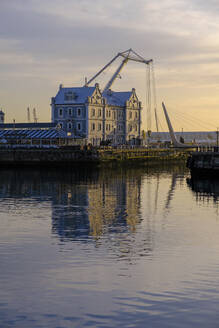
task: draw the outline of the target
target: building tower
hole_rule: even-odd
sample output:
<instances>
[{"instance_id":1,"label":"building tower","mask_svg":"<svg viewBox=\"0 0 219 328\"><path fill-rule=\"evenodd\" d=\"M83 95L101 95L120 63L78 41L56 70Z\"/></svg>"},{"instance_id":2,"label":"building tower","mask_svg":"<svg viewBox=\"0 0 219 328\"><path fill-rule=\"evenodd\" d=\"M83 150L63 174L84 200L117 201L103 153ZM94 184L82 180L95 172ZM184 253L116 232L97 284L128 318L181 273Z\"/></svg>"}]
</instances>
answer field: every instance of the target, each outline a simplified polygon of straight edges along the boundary
<instances>
[{"instance_id":1,"label":"building tower","mask_svg":"<svg viewBox=\"0 0 219 328\"><path fill-rule=\"evenodd\" d=\"M0 111L0 124L4 123L5 114L4 113L1 109Z\"/></svg>"}]
</instances>

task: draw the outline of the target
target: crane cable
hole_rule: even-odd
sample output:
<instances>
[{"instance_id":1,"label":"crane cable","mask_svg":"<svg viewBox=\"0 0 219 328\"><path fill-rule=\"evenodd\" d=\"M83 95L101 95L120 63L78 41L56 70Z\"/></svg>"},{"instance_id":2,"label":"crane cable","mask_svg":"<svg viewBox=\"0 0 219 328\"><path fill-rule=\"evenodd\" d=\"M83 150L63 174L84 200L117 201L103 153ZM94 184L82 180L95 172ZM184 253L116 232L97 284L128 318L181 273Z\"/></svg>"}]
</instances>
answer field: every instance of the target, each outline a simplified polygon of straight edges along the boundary
<instances>
[{"instance_id":1,"label":"crane cable","mask_svg":"<svg viewBox=\"0 0 219 328\"><path fill-rule=\"evenodd\" d=\"M181 120L179 121L186 123L184 124L189 124L188 127L188 129L191 129L191 127L195 127L196 128L198 127L202 129L211 129L216 126L211 123L207 123L203 121L196 117L195 117L189 113L181 112L179 110L175 110L174 108L174 113L175 114L171 113L172 119L173 121L175 119L177 123L177 120ZM172 109L170 108L169 108L170 110Z\"/></svg>"},{"instance_id":2,"label":"crane cable","mask_svg":"<svg viewBox=\"0 0 219 328\"><path fill-rule=\"evenodd\" d=\"M149 134L151 131L151 92L150 69L150 65L146 65L146 101L147 119L147 130Z\"/></svg>"},{"instance_id":3,"label":"crane cable","mask_svg":"<svg viewBox=\"0 0 219 328\"><path fill-rule=\"evenodd\" d=\"M155 75L154 70L154 66L153 61L151 65L152 77L152 87L153 97L154 111L155 119L156 129L158 133L159 131L158 121L157 110L157 103L156 90Z\"/></svg>"}]
</instances>

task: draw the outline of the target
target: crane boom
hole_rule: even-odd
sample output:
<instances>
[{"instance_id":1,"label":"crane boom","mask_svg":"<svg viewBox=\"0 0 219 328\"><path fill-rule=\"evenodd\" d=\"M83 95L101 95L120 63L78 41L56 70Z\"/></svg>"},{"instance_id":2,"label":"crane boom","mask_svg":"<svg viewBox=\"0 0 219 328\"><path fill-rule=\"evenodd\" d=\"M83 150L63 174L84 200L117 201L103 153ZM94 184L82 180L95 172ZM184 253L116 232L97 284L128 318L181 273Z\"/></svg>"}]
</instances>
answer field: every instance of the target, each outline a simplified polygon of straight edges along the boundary
<instances>
[{"instance_id":1,"label":"crane boom","mask_svg":"<svg viewBox=\"0 0 219 328\"><path fill-rule=\"evenodd\" d=\"M96 78L109 66L118 58L120 54L119 53L107 64L94 76L87 82L86 82L84 86L87 86Z\"/></svg>"},{"instance_id":2,"label":"crane boom","mask_svg":"<svg viewBox=\"0 0 219 328\"><path fill-rule=\"evenodd\" d=\"M86 82L84 86L87 86L96 78L108 67L120 56L124 58L122 62L117 69L109 81L106 85L103 91L107 91L112 85L116 78L119 74L124 66L129 60L139 62L148 65L153 61L152 59L148 60L146 60L141 56L139 55L130 48L130 49L127 50L123 52L119 53L107 64L96 74L87 82Z\"/></svg>"},{"instance_id":3,"label":"crane boom","mask_svg":"<svg viewBox=\"0 0 219 328\"><path fill-rule=\"evenodd\" d=\"M112 77L106 85L103 91L104 92L109 89L110 89L110 88L112 85L114 81L121 71L124 66L128 61L128 60L127 56L122 62L115 72Z\"/></svg>"}]
</instances>

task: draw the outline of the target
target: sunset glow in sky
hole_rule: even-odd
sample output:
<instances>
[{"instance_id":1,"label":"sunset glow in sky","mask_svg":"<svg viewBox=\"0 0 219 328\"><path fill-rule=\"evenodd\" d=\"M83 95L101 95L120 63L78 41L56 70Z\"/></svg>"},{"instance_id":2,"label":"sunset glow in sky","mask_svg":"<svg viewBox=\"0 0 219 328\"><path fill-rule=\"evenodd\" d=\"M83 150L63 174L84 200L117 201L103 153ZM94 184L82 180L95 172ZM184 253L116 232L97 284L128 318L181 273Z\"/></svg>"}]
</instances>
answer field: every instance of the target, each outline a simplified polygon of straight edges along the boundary
<instances>
[{"instance_id":1,"label":"sunset glow in sky","mask_svg":"<svg viewBox=\"0 0 219 328\"><path fill-rule=\"evenodd\" d=\"M10 122L14 119L18 122L27 121L27 107L36 108L39 121L50 121L50 100L56 93L61 82L66 86L83 86L85 76L90 78L119 52L132 48L147 59L153 58L156 78L158 113L164 131L167 129L161 108L161 101L164 101L169 112L173 117L175 111L190 115L207 124L194 126L184 121L178 115L179 121L173 119L175 130L216 130L219 125L219 2L215 0L134 0L52 0L0 0L0 106L6 114L6 122ZM144 105L145 99L145 65L129 62L121 73L122 77L113 86L114 90L130 90L133 86ZM145 127L146 111L143 121Z\"/></svg>"}]
</instances>

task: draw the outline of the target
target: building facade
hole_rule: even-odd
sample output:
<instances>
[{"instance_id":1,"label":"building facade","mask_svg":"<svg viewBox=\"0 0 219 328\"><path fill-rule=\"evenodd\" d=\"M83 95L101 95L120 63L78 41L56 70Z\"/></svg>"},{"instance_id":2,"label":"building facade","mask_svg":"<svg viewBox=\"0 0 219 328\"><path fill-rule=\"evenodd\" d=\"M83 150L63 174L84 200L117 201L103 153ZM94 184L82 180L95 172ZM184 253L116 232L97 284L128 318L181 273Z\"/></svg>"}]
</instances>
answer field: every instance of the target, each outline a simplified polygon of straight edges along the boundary
<instances>
[{"instance_id":1,"label":"building facade","mask_svg":"<svg viewBox=\"0 0 219 328\"><path fill-rule=\"evenodd\" d=\"M52 98L51 104L52 122L56 123L66 132L68 136L86 138L88 143L97 146L101 144L101 142L108 142L112 145L119 145L127 143L134 144L139 142L141 130L141 115L142 107L134 89L129 92L116 92L109 90L102 94L98 84L93 87L81 87L65 88L61 85L56 96Z\"/></svg>"}]
</instances>

